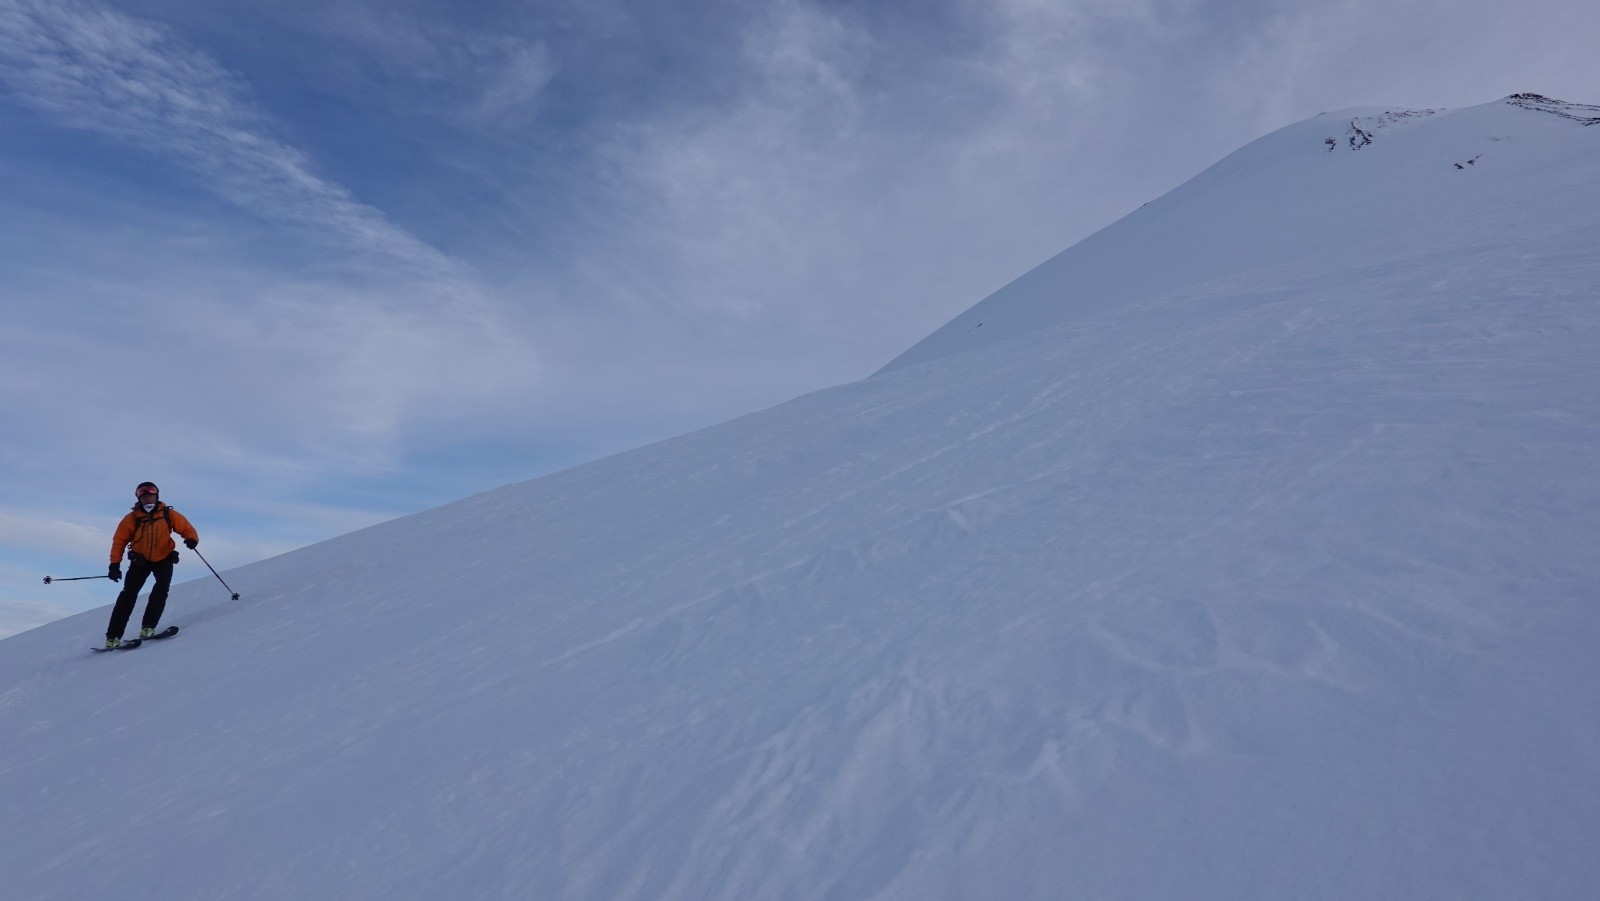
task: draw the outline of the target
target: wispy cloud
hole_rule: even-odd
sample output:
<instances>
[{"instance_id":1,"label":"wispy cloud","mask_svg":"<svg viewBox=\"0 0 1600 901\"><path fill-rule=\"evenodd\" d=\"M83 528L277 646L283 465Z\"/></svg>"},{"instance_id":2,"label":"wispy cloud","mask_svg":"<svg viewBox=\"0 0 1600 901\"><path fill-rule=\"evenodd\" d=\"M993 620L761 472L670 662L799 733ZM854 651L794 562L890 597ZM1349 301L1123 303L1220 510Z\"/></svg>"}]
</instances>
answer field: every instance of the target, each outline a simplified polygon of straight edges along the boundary
<instances>
[{"instance_id":1,"label":"wispy cloud","mask_svg":"<svg viewBox=\"0 0 1600 901\"><path fill-rule=\"evenodd\" d=\"M474 42L480 62L482 90L475 112L482 117L493 119L510 116L522 122L531 117L556 72L555 64L547 47L541 43L532 43L514 38L485 39Z\"/></svg>"},{"instance_id":2,"label":"wispy cloud","mask_svg":"<svg viewBox=\"0 0 1600 901\"><path fill-rule=\"evenodd\" d=\"M43 625L68 615L69 611L56 605L34 601L0 600L0 639Z\"/></svg>"},{"instance_id":3,"label":"wispy cloud","mask_svg":"<svg viewBox=\"0 0 1600 901\"><path fill-rule=\"evenodd\" d=\"M359 280L333 279L319 285L302 273L272 273L264 261L253 262L254 280L236 267L223 278L238 284L228 293L157 282L115 289L151 297L180 363L166 364L177 382L194 359L214 359L225 376L212 384L278 397L300 411L320 409L341 434L381 438L410 413L500 392L531 375L533 350L506 327L468 268L426 244L320 172L306 153L276 135L280 127L254 102L250 88L237 76L163 27L82 0L0 0L0 79L20 102L40 111L62 126L99 133L183 166L207 189L258 218L289 226L301 239L354 259ZM526 100L541 77L538 57L512 56L490 96L499 108ZM187 267L194 282L211 276L200 261ZM261 379L263 362L282 375Z\"/></svg>"},{"instance_id":4,"label":"wispy cloud","mask_svg":"<svg viewBox=\"0 0 1600 901\"><path fill-rule=\"evenodd\" d=\"M409 115L419 115L484 128L525 126L535 118L551 83L559 71L555 55L545 41L509 30L483 31L447 17L418 19L416 10L393 3L336 3L295 18L292 28L307 42L320 47L337 47L346 51L333 59L323 56L315 62L325 85L332 80L331 90L361 95L370 102L377 98Z\"/></svg>"},{"instance_id":5,"label":"wispy cloud","mask_svg":"<svg viewBox=\"0 0 1600 901\"><path fill-rule=\"evenodd\" d=\"M94 560L93 552L107 550L110 546L110 534L71 522L59 520L35 511L22 512L0 510L0 541L9 544L32 544L40 548L56 552L78 554Z\"/></svg>"},{"instance_id":6,"label":"wispy cloud","mask_svg":"<svg viewBox=\"0 0 1600 901\"><path fill-rule=\"evenodd\" d=\"M907 18L858 16L848 7L791 0L765 6L739 34L738 71L726 74L730 101L713 107L669 104L620 126L605 153L640 203L635 238L665 275L650 280L681 292L666 303L768 330L775 343L853 344L853 356L885 360L955 312L1063 246L1061 232L1039 227L1065 217L1054 211L1093 184L1078 174L1097 139L1089 120L1122 66L1112 44L1098 45L1106 29L1154 28L1146 16L1119 3L1086 12L1080 6L1011 1L945 10L969 36L956 46L922 44Z\"/></svg>"},{"instance_id":7,"label":"wispy cloud","mask_svg":"<svg viewBox=\"0 0 1600 901\"><path fill-rule=\"evenodd\" d=\"M382 213L356 200L346 188L321 176L307 155L274 135L275 123L254 104L248 86L209 56L185 44L162 25L139 21L101 5L65 0L0 0L0 77L17 100L50 116L61 125L103 134L182 163L199 178L204 187L253 214L314 229L388 265L438 277L454 272L456 264L387 220Z\"/></svg>"}]
</instances>

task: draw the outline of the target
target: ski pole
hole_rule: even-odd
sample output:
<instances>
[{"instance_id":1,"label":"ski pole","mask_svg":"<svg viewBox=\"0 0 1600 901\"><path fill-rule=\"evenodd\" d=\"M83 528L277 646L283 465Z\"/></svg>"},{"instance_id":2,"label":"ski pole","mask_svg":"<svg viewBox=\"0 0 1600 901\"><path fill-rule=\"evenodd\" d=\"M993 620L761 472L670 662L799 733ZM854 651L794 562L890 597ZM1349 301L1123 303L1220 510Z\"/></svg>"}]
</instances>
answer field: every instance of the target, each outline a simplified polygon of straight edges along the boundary
<instances>
[{"instance_id":1,"label":"ski pole","mask_svg":"<svg viewBox=\"0 0 1600 901\"><path fill-rule=\"evenodd\" d=\"M103 574L95 576L73 577L57 577L45 576L43 579L44 584L52 584L53 582L82 580L95 579L107 579L110 575Z\"/></svg>"},{"instance_id":2,"label":"ski pole","mask_svg":"<svg viewBox=\"0 0 1600 901\"><path fill-rule=\"evenodd\" d=\"M189 549L193 550L208 567L216 577L231 594L231 599L236 601L240 599L240 595L232 590L206 559L194 546Z\"/></svg>"}]
</instances>

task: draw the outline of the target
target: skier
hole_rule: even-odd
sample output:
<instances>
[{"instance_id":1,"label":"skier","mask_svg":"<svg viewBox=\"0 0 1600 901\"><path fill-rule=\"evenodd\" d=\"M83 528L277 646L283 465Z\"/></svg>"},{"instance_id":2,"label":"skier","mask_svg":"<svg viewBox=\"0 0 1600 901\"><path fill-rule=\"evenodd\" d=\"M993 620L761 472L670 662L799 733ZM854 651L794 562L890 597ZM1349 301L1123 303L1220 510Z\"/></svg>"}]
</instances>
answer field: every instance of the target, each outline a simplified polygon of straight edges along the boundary
<instances>
[{"instance_id":1,"label":"skier","mask_svg":"<svg viewBox=\"0 0 1600 901\"><path fill-rule=\"evenodd\" d=\"M192 524L179 512L161 502L158 487L152 482L141 482L136 489L137 504L123 518L116 529L111 546L108 576L112 581L122 581L120 560L125 550L129 561L127 580L114 605L106 635L106 648L121 647L123 634L145 580L153 574L155 581L142 618L141 639L153 636L165 607L174 566L179 556L170 533L176 532L181 535L187 548L194 550L200 537Z\"/></svg>"}]
</instances>

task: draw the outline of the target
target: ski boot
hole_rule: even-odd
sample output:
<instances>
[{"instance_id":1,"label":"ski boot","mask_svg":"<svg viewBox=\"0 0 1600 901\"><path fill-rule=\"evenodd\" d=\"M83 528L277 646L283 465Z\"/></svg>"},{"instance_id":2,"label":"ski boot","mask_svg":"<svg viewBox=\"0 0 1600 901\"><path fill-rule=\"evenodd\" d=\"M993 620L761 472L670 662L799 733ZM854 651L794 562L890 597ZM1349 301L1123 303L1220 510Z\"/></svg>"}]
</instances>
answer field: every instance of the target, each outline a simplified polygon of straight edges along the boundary
<instances>
[{"instance_id":1,"label":"ski boot","mask_svg":"<svg viewBox=\"0 0 1600 901\"><path fill-rule=\"evenodd\" d=\"M156 629L149 627L145 627L140 629L139 638L142 639L148 639L156 634Z\"/></svg>"},{"instance_id":2,"label":"ski boot","mask_svg":"<svg viewBox=\"0 0 1600 901\"><path fill-rule=\"evenodd\" d=\"M122 644L122 639L118 638L110 638L108 637L105 644L106 649L114 649L119 648Z\"/></svg>"}]
</instances>

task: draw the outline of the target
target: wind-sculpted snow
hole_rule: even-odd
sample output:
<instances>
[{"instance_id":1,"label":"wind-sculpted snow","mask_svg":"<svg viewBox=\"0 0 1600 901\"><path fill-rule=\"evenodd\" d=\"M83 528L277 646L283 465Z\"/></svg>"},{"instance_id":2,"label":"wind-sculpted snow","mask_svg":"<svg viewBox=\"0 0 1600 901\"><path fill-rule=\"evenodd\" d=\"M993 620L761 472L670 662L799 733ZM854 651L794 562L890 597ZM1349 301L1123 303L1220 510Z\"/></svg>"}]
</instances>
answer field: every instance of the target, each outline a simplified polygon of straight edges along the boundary
<instances>
[{"instance_id":1,"label":"wind-sculpted snow","mask_svg":"<svg viewBox=\"0 0 1600 901\"><path fill-rule=\"evenodd\" d=\"M176 587L167 619L185 628L174 640L118 655L93 655L103 610L0 642L0 869L6 898L1126 898L1583 898L1600 886L1600 787L1591 776L1600 733L1596 534L1600 532L1600 296L1600 180L1592 128L1498 104L1509 152L1457 172L1453 139L1384 156L1384 143L1434 126L1412 123L1348 157L1391 161L1365 174L1390 186L1431 178L1434 215L1376 206L1381 190L1319 211L1353 232L1395 215L1428 233L1363 256L1317 250L1105 305L660 444L428 511L225 574L246 599L233 604L210 577ZM1272 137L1233 167L1230 221L1273 218L1280 196L1248 190ZM1496 229L1452 219L1458 192L1516 190L1524 205ZM1282 134L1283 167L1322 166L1321 123ZM1174 192L1169 210L1224 202L1191 185ZM1133 260L1111 231L1101 249Z\"/></svg>"}]
</instances>

